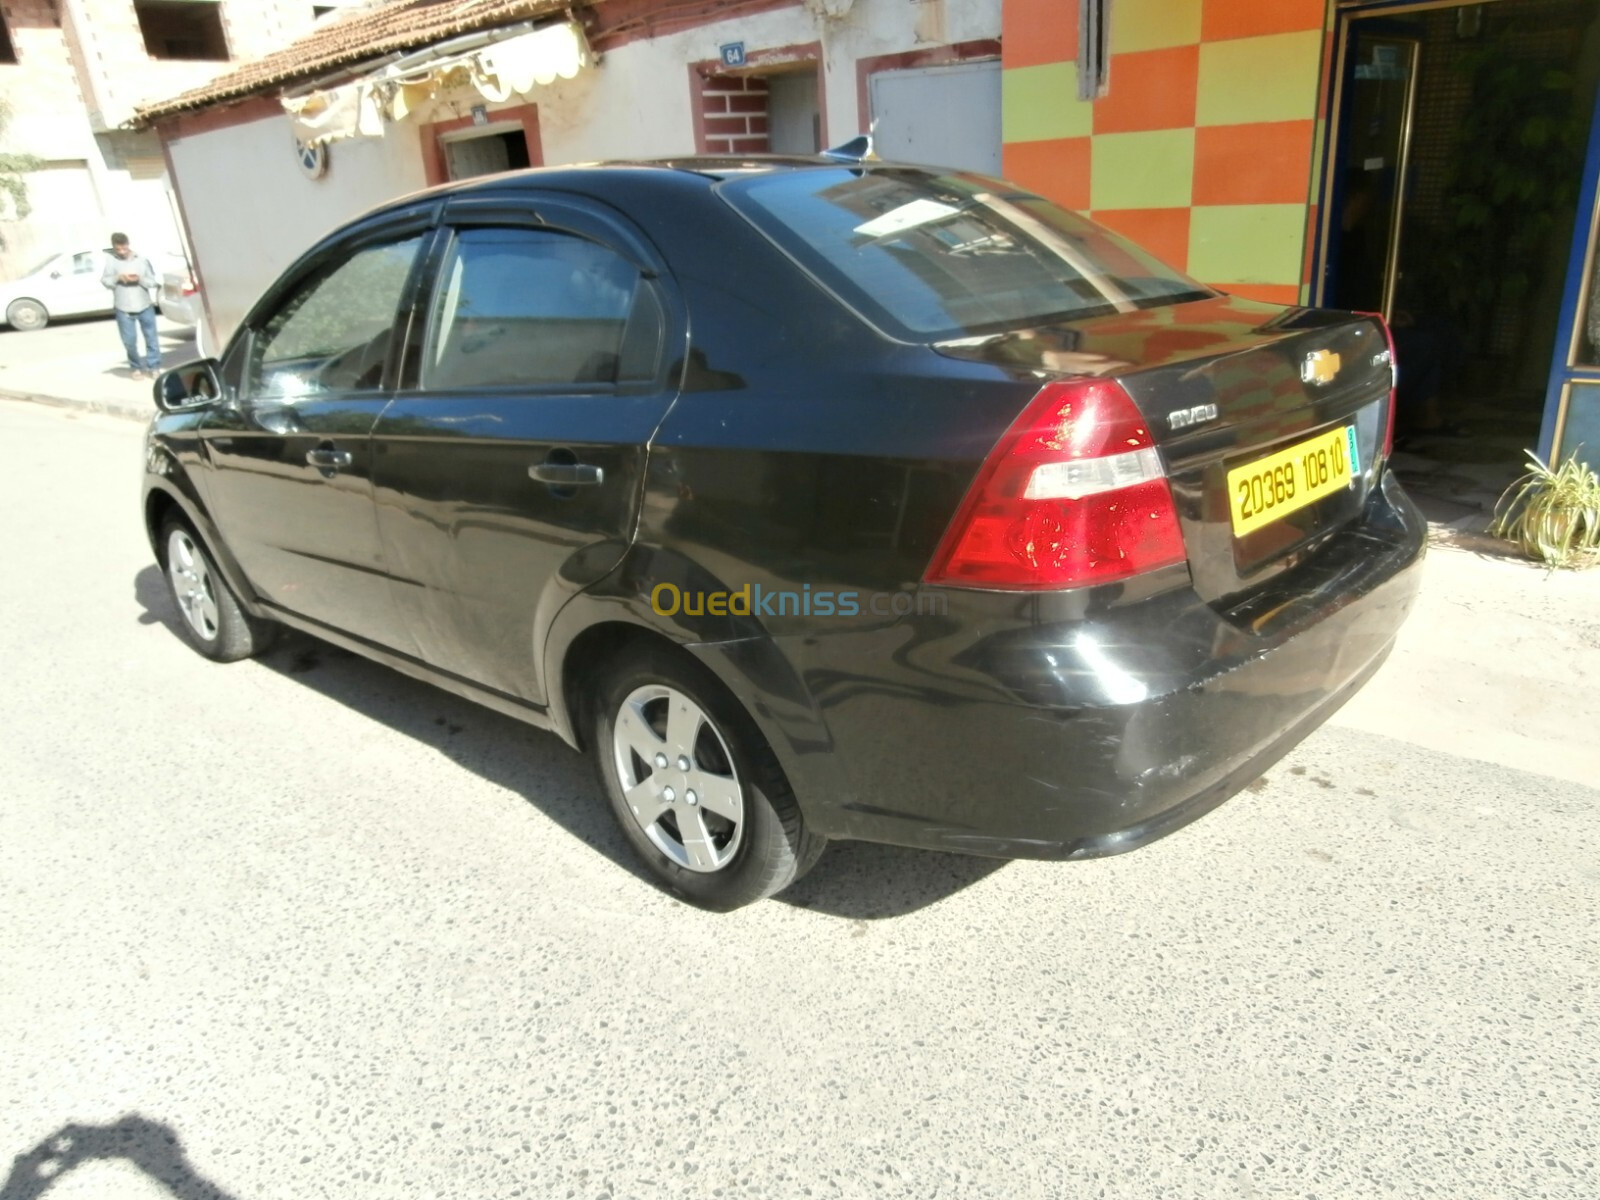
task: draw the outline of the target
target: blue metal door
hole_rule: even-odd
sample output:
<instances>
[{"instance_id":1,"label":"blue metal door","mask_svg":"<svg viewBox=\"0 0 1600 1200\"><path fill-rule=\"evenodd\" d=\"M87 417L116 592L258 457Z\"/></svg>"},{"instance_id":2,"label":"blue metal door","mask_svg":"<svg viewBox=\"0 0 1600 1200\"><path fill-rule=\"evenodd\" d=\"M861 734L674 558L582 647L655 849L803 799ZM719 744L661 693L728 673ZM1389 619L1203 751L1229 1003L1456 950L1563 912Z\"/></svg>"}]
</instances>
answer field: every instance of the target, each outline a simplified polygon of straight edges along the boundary
<instances>
[{"instance_id":1,"label":"blue metal door","mask_svg":"<svg viewBox=\"0 0 1600 1200\"><path fill-rule=\"evenodd\" d=\"M1598 96L1586 155L1581 193L1539 443L1540 456L1552 463L1575 451L1591 468L1600 470L1600 252L1600 125L1600 96Z\"/></svg>"}]
</instances>

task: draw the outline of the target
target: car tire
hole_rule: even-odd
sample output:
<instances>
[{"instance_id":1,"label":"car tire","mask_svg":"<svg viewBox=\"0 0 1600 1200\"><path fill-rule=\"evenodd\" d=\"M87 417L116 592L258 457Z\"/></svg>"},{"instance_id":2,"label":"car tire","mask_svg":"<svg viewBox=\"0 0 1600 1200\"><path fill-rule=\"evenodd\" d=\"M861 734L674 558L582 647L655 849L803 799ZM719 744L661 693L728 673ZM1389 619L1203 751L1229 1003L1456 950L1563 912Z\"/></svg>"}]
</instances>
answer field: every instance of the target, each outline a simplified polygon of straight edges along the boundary
<instances>
[{"instance_id":1,"label":"car tire","mask_svg":"<svg viewBox=\"0 0 1600 1200\"><path fill-rule=\"evenodd\" d=\"M796 799L774 755L748 715L708 671L676 652L655 649L633 653L614 665L598 690L590 745L605 793L625 836L653 874L672 893L703 908L726 912L775 894L799 879L818 859L827 840L807 830Z\"/></svg>"},{"instance_id":2,"label":"car tire","mask_svg":"<svg viewBox=\"0 0 1600 1200\"><path fill-rule=\"evenodd\" d=\"M20 298L12 302L6 310L7 320L12 327L20 331L34 331L46 327L49 322L49 315L44 305L34 299Z\"/></svg>"},{"instance_id":3,"label":"car tire","mask_svg":"<svg viewBox=\"0 0 1600 1200\"><path fill-rule=\"evenodd\" d=\"M201 654L217 662L233 662L261 654L274 640L278 627L274 622L254 618L245 612L226 583L200 538L186 522L175 518L165 523L161 534L162 562L170 596L178 610L180 629L191 646Z\"/></svg>"}]
</instances>

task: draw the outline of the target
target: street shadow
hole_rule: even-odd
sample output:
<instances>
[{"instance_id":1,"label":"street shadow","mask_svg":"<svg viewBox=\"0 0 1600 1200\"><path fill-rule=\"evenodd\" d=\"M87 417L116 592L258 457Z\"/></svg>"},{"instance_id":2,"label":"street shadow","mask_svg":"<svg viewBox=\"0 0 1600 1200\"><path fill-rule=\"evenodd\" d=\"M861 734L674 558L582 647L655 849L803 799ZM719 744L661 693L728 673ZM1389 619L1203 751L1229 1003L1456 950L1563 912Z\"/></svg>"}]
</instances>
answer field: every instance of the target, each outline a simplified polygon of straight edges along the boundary
<instances>
[{"instance_id":1,"label":"street shadow","mask_svg":"<svg viewBox=\"0 0 1600 1200\"><path fill-rule=\"evenodd\" d=\"M464 769L497 786L518 794L582 843L641 880L655 884L618 828L589 760L552 735L336 646L288 629L260 660L262 665L414 741L431 746ZM809 875L775 899L819 914L861 920L900 916L935 904L1005 866L1005 861L860 843L832 843ZM159 569L152 564L133 578L141 625L163 624L181 641L180 619ZM533 778L541 780L536 792L529 790Z\"/></svg>"},{"instance_id":2,"label":"street shadow","mask_svg":"<svg viewBox=\"0 0 1600 1200\"><path fill-rule=\"evenodd\" d=\"M195 327L164 328L160 330L159 339L161 344L164 368L196 360L202 357L197 341L197 331Z\"/></svg>"},{"instance_id":3,"label":"street shadow","mask_svg":"<svg viewBox=\"0 0 1600 1200\"><path fill-rule=\"evenodd\" d=\"M29 1151L15 1158L10 1173L0 1188L0 1200L36 1200L74 1169L92 1161L123 1160L133 1165L179 1200L233 1200L232 1195L204 1178L190 1164L172 1127L138 1115L128 1115L109 1125L66 1124Z\"/></svg>"},{"instance_id":4,"label":"street shadow","mask_svg":"<svg viewBox=\"0 0 1600 1200\"><path fill-rule=\"evenodd\" d=\"M163 370L197 360L202 357L198 347L196 328L191 326L172 326L164 324L158 327L157 345L161 355L161 364L158 370ZM123 379L134 379L133 370L125 361L119 361L103 369L102 374ZM121 358L121 353L113 341L113 346L107 352Z\"/></svg>"}]
</instances>

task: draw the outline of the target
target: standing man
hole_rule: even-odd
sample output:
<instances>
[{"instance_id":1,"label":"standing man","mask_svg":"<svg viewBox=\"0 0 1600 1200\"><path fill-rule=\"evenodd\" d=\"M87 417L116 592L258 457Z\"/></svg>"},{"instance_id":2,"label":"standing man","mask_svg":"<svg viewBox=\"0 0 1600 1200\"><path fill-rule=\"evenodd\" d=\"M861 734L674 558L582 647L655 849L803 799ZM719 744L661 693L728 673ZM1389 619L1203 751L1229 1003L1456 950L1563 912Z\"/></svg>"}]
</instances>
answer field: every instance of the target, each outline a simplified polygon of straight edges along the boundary
<instances>
[{"instance_id":1,"label":"standing man","mask_svg":"<svg viewBox=\"0 0 1600 1200\"><path fill-rule=\"evenodd\" d=\"M125 234L118 232L111 235L112 257L108 258L102 276L102 284L113 291L115 316L133 378L152 378L159 369L161 358L157 337L156 311L150 293L158 284L154 268L148 259L133 251ZM140 358L138 336L142 331L145 354Z\"/></svg>"}]
</instances>

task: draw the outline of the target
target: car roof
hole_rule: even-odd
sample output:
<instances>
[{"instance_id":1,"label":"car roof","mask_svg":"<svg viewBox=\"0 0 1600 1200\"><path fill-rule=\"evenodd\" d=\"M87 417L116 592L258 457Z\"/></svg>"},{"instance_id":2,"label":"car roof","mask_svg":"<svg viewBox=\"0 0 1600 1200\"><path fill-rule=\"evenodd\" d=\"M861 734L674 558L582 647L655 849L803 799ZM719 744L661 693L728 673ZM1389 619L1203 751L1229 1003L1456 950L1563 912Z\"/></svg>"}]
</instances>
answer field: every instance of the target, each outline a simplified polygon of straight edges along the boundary
<instances>
[{"instance_id":1,"label":"car roof","mask_svg":"<svg viewBox=\"0 0 1600 1200\"><path fill-rule=\"evenodd\" d=\"M483 193L507 194L522 190L548 189L586 193L606 191L620 184L646 190L652 187L702 190L727 178L784 171L846 168L858 171L884 167L912 167L916 165L876 161L852 162L829 156L767 155L722 156L697 154L649 159L625 159L547 167L532 167L439 184L392 200L366 213L365 218L387 214L424 202ZM919 167L933 172L938 168Z\"/></svg>"}]
</instances>

